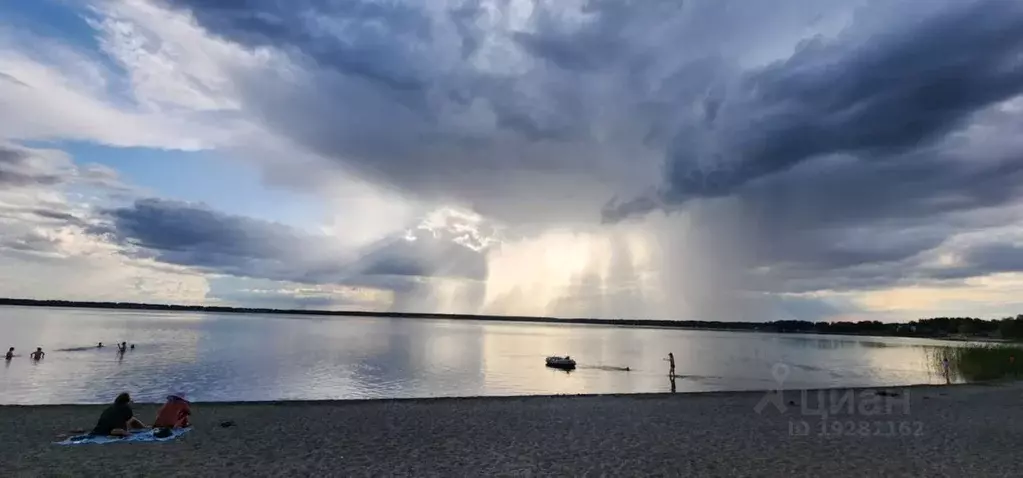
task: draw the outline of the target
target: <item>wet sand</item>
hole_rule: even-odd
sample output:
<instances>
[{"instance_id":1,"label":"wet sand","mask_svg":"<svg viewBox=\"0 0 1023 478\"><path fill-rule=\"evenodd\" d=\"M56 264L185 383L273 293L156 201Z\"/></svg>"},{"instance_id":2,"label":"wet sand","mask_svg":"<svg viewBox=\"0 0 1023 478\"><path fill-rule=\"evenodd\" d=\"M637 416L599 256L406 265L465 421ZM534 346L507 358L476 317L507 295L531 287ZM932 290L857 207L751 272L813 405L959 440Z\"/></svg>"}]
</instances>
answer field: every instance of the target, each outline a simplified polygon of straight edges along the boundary
<instances>
[{"instance_id":1,"label":"wet sand","mask_svg":"<svg viewBox=\"0 0 1023 478\"><path fill-rule=\"evenodd\" d=\"M877 397L877 389L855 390L852 402L841 402L842 393L823 394L825 403L818 403L816 393L787 392L782 396L783 414L771 401L755 411L766 395L762 392L632 395L210 404L194 405L196 428L175 442L150 444L126 443L64 447L51 444L60 432L92 426L102 406L0 406L0 472L5 476L315 476L591 476L1019 476L1023 471L1018 455L1023 432L1023 385L1009 383L993 385L928 386L884 389L900 395ZM136 405L136 412L145 421L151 421L157 405ZM839 414L825 419L814 413L834 407ZM236 426L222 429L218 423L232 419Z\"/></svg>"}]
</instances>

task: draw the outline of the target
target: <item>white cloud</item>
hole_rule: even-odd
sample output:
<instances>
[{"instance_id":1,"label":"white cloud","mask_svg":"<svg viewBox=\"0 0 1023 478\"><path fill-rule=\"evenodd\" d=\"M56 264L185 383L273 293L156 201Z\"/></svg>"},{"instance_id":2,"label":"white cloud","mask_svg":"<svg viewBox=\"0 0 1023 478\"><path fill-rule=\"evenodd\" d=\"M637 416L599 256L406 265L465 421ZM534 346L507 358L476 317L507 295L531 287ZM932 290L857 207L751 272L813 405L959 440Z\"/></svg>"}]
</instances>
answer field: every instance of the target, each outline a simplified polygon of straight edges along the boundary
<instances>
[{"instance_id":1,"label":"white cloud","mask_svg":"<svg viewBox=\"0 0 1023 478\"><path fill-rule=\"evenodd\" d=\"M186 14L171 12L140 0L101 3L95 10L101 17L90 22L99 34L101 48L126 71L132 94L143 111L166 114L180 110L192 112L238 111L242 106L231 77L233 70L266 68L272 61L272 52L266 49L246 50L228 42L211 37Z\"/></svg>"},{"instance_id":2,"label":"white cloud","mask_svg":"<svg viewBox=\"0 0 1023 478\"><path fill-rule=\"evenodd\" d=\"M101 19L91 21L104 52L125 72L125 78L96 52L88 52L49 38L43 38L12 25L0 25L0 140L82 140L117 146L134 146L189 150L204 149L233 144L256 129L246 118L231 112L238 109L225 71L230 68L252 67L267 60L265 54L249 52L212 39L188 21L187 16L161 10L143 1L103 2L96 12Z\"/></svg>"},{"instance_id":3,"label":"white cloud","mask_svg":"<svg viewBox=\"0 0 1023 478\"><path fill-rule=\"evenodd\" d=\"M95 224L94 209L111 200L107 193L121 193L124 188L111 172L93 167L79 168L61 151L24 148L0 143L0 269L0 294L10 297L57 299L201 303L207 291L205 278L186 269L159 264L152 261L131 259L121 253L122 248L88 232L89 227ZM70 188L91 192L96 202L72 201L66 193ZM19 174L17 182L4 182L13 171Z\"/></svg>"},{"instance_id":4,"label":"white cloud","mask_svg":"<svg viewBox=\"0 0 1023 478\"><path fill-rule=\"evenodd\" d=\"M190 149L200 148L209 143L207 135L196 128L188 126L188 117L168 118L145 114L126 107L117 106L111 99L99 97L97 84L79 83L75 74L78 60L47 64L0 45L0 69L6 77L17 81L0 81L0 138L11 140L78 140L93 141L116 146L142 146ZM66 56L74 57L75 53L68 51Z\"/></svg>"}]
</instances>

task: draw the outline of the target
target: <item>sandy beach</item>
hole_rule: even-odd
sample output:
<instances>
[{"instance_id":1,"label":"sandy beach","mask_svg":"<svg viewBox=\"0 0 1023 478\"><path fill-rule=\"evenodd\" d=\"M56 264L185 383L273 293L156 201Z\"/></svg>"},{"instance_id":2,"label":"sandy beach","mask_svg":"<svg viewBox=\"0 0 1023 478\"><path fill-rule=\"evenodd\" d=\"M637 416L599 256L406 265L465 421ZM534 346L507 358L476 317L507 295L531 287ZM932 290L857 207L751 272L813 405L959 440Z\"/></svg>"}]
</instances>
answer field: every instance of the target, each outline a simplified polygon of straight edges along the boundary
<instances>
[{"instance_id":1,"label":"sandy beach","mask_svg":"<svg viewBox=\"0 0 1023 478\"><path fill-rule=\"evenodd\" d=\"M1023 387L1018 383L852 390L851 394L787 391L778 399L763 392L636 395L194 404L196 428L174 443L118 443L103 445L53 446L59 432L92 426L102 406L0 406L0 472L5 476L240 476L510 476L865 476L1019 476L1018 445L1023 442ZM157 406L138 403L135 410L142 419L150 422ZM225 429L218 424L229 419L237 425ZM823 417L818 412L832 410L836 414Z\"/></svg>"}]
</instances>

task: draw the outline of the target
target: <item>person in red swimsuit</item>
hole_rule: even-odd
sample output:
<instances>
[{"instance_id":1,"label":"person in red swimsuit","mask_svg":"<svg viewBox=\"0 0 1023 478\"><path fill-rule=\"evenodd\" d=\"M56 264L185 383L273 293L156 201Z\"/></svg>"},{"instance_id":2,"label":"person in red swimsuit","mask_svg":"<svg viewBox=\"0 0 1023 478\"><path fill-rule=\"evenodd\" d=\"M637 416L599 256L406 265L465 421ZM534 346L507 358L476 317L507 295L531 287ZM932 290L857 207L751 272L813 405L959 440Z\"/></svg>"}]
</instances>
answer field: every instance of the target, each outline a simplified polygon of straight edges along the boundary
<instances>
[{"instance_id":1,"label":"person in red swimsuit","mask_svg":"<svg viewBox=\"0 0 1023 478\"><path fill-rule=\"evenodd\" d=\"M159 410L152 428L184 428L190 426L190 403L184 398L182 394L169 395L165 404Z\"/></svg>"}]
</instances>

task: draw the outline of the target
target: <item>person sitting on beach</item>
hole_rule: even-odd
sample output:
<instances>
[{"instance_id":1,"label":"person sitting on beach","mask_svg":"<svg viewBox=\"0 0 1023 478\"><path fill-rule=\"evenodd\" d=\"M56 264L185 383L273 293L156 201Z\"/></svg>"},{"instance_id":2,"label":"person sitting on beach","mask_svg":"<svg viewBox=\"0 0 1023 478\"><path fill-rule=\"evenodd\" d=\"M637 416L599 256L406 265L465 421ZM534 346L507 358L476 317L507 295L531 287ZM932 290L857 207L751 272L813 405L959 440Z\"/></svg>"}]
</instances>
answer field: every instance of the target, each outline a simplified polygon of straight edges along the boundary
<instances>
[{"instance_id":1,"label":"person sitting on beach","mask_svg":"<svg viewBox=\"0 0 1023 478\"><path fill-rule=\"evenodd\" d=\"M153 428L184 428L190 426L190 403L185 399L183 394L177 394L169 395L166 402L159 410L153 424Z\"/></svg>"},{"instance_id":2,"label":"person sitting on beach","mask_svg":"<svg viewBox=\"0 0 1023 478\"><path fill-rule=\"evenodd\" d=\"M36 351L32 352L30 355L31 359L37 361L42 359L45 355L46 354L42 351L41 347L37 347Z\"/></svg>"},{"instance_id":3,"label":"person sitting on beach","mask_svg":"<svg viewBox=\"0 0 1023 478\"><path fill-rule=\"evenodd\" d=\"M146 428L144 424L135 417L130 405L131 401L131 397L127 392L123 392L116 397L114 403L103 411L96 425L90 434L102 436L127 436L131 429Z\"/></svg>"},{"instance_id":4,"label":"person sitting on beach","mask_svg":"<svg viewBox=\"0 0 1023 478\"><path fill-rule=\"evenodd\" d=\"M12 360L14 356L15 347L10 347L5 356L6 361L7 360Z\"/></svg>"}]
</instances>

